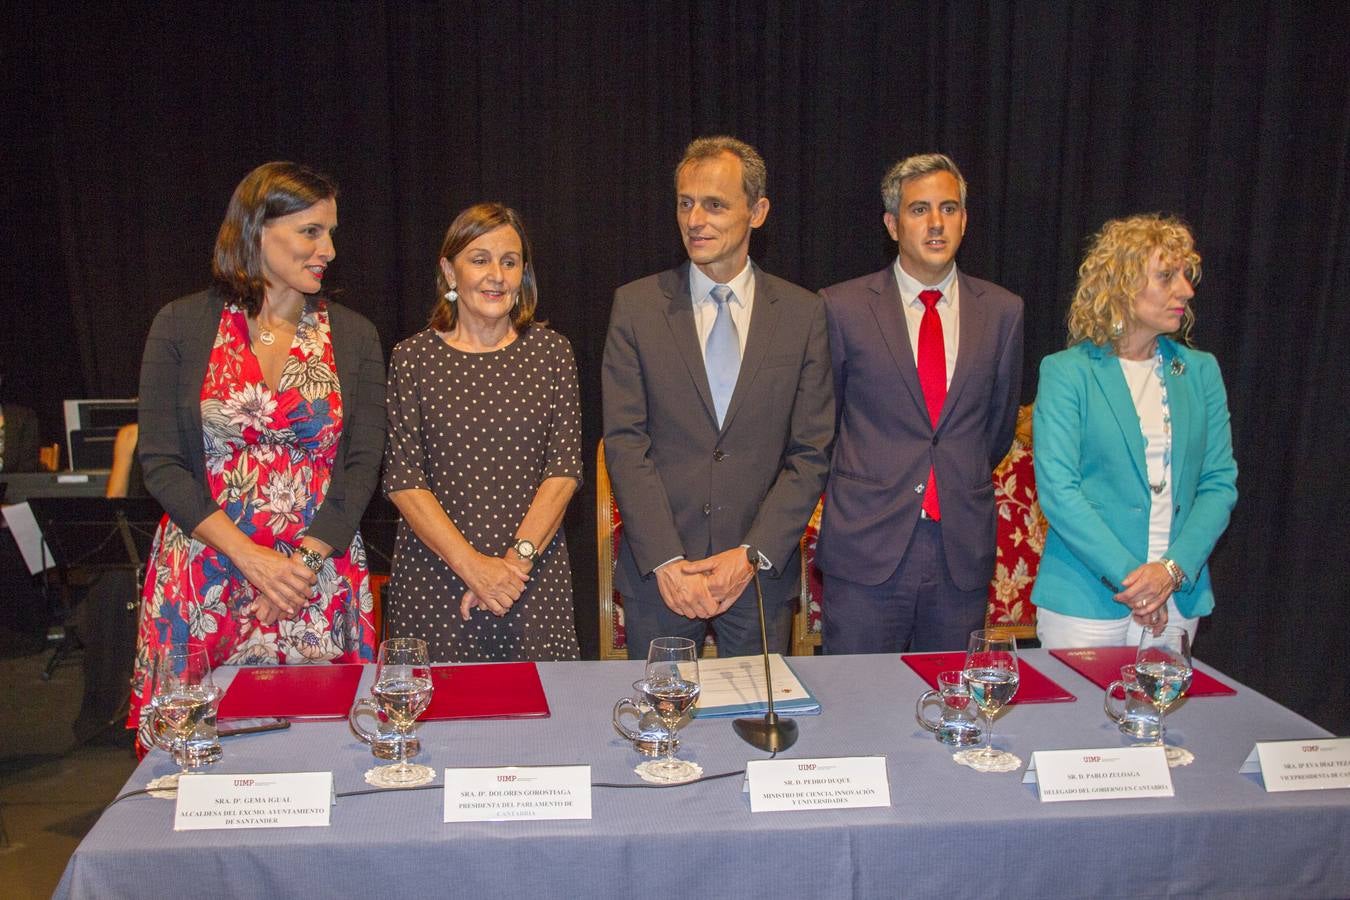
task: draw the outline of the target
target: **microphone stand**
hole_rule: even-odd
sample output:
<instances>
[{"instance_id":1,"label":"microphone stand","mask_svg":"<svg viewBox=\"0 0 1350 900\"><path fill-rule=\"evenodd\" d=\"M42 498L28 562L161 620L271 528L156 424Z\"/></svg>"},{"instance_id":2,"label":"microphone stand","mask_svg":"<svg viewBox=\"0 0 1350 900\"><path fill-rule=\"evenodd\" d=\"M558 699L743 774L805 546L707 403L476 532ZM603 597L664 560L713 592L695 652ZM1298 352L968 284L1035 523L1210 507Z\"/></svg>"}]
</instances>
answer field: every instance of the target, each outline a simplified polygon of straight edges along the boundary
<instances>
[{"instance_id":1,"label":"microphone stand","mask_svg":"<svg viewBox=\"0 0 1350 900\"><path fill-rule=\"evenodd\" d=\"M747 548L747 558L752 567L759 616L768 708L764 718L743 718L735 720L733 724L734 730L743 740L759 749L775 753L789 749L798 739L798 723L791 719L780 720L774 710L774 695L771 676L764 603L759 575L759 556L755 548Z\"/></svg>"}]
</instances>

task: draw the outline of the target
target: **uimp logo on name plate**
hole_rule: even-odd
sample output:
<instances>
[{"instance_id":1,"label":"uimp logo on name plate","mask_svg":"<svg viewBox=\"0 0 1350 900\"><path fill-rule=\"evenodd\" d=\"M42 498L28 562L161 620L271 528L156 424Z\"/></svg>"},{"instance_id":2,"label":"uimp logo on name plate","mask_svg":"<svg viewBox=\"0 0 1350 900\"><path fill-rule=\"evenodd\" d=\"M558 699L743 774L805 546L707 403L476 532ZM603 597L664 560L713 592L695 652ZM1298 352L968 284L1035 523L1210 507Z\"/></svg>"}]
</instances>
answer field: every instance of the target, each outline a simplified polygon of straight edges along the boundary
<instances>
[{"instance_id":1,"label":"uimp logo on name plate","mask_svg":"<svg viewBox=\"0 0 1350 900\"><path fill-rule=\"evenodd\" d=\"M1258 742L1240 769L1243 773L1260 772L1266 791L1274 792L1350 788L1350 738L1331 738L1326 739L1267 742Z\"/></svg>"},{"instance_id":2,"label":"uimp logo on name plate","mask_svg":"<svg viewBox=\"0 0 1350 900\"><path fill-rule=\"evenodd\" d=\"M303 772L266 774L191 774L180 777L174 821L174 830L185 830L312 827L329 825L333 798L332 772Z\"/></svg>"}]
</instances>

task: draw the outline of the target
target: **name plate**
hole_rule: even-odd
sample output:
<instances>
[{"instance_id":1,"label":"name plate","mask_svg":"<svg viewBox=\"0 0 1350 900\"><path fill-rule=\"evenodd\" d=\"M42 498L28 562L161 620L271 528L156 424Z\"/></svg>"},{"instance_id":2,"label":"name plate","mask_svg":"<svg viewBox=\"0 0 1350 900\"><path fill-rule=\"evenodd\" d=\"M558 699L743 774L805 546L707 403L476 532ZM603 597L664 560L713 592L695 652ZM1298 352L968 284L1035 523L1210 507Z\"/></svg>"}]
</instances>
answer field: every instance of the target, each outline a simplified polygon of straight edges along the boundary
<instances>
[{"instance_id":1,"label":"name plate","mask_svg":"<svg viewBox=\"0 0 1350 900\"><path fill-rule=\"evenodd\" d=\"M1267 792L1350 788L1350 738L1258 742L1241 768L1241 772L1260 772Z\"/></svg>"},{"instance_id":2,"label":"name plate","mask_svg":"<svg viewBox=\"0 0 1350 900\"><path fill-rule=\"evenodd\" d=\"M1034 752L1023 783L1033 782L1037 784L1041 802L1051 802L1086 800L1109 800L1175 796L1164 749L1159 747L1131 747L1098 749L1041 751Z\"/></svg>"},{"instance_id":3,"label":"name plate","mask_svg":"<svg viewBox=\"0 0 1350 900\"><path fill-rule=\"evenodd\" d=\"M889 807L891 803L884 756L835 758L754 760L747 763L747 778L752 812L813 810L835 808Z\"/></svg>"},{"instance_id":4,"label":"name plate","mask_svg":"<svg viewBox=\"0 0 1350 900\"><path fill-rule=\"evenodd\" d=\"M570 766L488 767L445 769L443 822L500 821L519 819L592 819L590 766Z\"/></svg>"},{"instance_id":5,"label":"name plate","mask_svg":"<svg viewBox=\"0 0 1350 900\"><path fill-rule=\"evenodd\" d=\"M191 774L180 777L174 822L175 831L220 829L306 827L329 826L333 798L333 781L331 771L264 774Z\"/></svg>"}]
</instances>

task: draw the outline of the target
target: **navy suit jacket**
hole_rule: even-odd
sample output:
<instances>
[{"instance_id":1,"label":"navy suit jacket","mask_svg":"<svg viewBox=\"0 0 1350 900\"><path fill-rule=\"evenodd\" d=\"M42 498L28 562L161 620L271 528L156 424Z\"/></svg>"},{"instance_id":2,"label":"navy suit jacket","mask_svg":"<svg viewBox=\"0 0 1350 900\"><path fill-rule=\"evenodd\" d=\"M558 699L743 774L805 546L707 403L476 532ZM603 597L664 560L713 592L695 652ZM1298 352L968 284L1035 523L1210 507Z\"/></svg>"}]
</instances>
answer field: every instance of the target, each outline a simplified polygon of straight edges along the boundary
<instances>
[{"instance_id":1,"label":"navy suit jacket","mask_svg":"<svg viewBox=\"0 0 1350 900\"><path fill-rule=\"evenodd\" d=\"M698 560L744 543L760 550L774 565L761 579L766 603L784 603L800 586L796 547L827 478L834 417L824 309L816 295L756 268L754 305L739 375L723 425L719 429L695 325L689 285L689 264L622 286L615 294L602 371L606 463L624 525L614 582L625 598L662 603L653 568L679 555Z\"/></svg>"},{"instance_id":2,"label":"navy suit jacket","mask_svg":"<svg viewBox=\"0 0 1350 900\"><path fill-rule=\"evenodd\" d=\"M959 273L958 355L954 372L937 426L932 425L921 387L893 266L823 290L828 319L838 430L817 552L817 564L828 574L857 584L878 585L892 575L906 551L919 516L930 466L935 470L939 490L943 545L952 580L961 590L975 590L990 580L994 569L996 528L992 473L1011 445L1021 387L1024 310L1021 299L996 285Z\"/></svg>"}]
</instances>

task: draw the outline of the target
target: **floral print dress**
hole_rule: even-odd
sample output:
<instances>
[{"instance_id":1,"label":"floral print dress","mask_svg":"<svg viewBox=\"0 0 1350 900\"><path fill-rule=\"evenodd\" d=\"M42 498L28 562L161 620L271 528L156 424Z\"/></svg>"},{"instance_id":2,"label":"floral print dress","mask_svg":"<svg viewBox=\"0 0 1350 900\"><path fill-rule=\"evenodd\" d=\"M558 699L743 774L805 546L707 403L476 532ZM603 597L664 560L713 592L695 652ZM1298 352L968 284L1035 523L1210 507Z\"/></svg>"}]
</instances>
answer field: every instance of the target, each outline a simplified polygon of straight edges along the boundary
<instances>
[{"instance_id":1,"label":"floral print dress","mask_svg":"<svg viewBox=\"0 0 1350 900\"><path fill-rule=\"evenodd\" d=\"M290 554L296 549L330 487L332 468L342 431L343 404L334 361L326 307L321 301L307 303L275 394L266 384L258 360L251 350L245 312L231 305L223 310L200 396L208 488L220 507L253 542ZM208 647L212 665L261 665L371 661L373 657L372 602L364 547L358 532L346 554L329 557L319 573L316 594L297 616L264 627L248 611L258 592L227 557L188 535L165 515L153 543L143 592L129 726L138 726L142 704L150 700L150 662L160 645L188 643Z\"/></svg>"}]
</instances>

